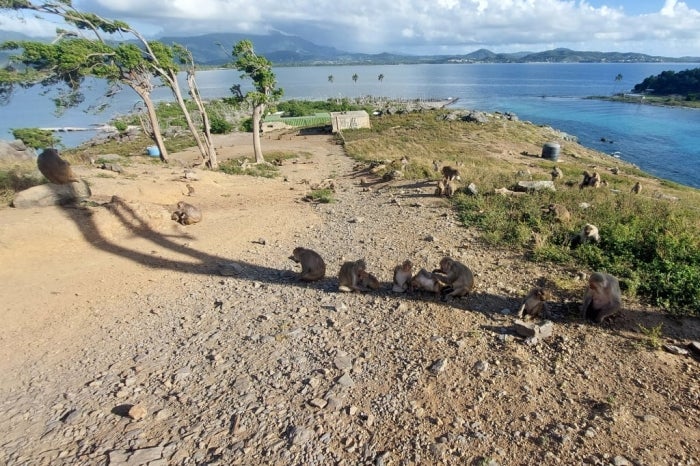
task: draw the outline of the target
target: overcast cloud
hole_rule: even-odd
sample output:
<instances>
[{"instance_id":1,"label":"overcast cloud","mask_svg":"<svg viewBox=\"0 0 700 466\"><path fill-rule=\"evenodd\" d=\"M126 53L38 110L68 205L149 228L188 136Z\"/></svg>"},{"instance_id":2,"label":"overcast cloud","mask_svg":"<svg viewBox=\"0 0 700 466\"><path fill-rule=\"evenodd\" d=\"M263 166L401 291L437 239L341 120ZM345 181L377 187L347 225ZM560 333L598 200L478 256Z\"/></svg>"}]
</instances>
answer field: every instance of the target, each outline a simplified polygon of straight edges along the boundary
<instances>
[{"instance_id":1,"label":"overcast cloud","mask_svg":"<svg viewBox=\"0 0 700 466\"><path fill-rule=\"evenodd\" d=\"M700 1L656 1L468 0L259 0L239 1L217 0L74 0L73 4L79 9L126 21L151 38L164 35L196 35L211 32L235 32L259 34L275 31L299 36L320 45L330 45L346 51L371 53L392 52L415 54L462 54L484 47L496 52L539 51L560 47L582 50L636 52L667 56L700 56ZM42 23L28 17L20 24L11 13L0 17L0 30L18 30L35 35L51 35L58 25Z\"/></svg>"}]
</instances>

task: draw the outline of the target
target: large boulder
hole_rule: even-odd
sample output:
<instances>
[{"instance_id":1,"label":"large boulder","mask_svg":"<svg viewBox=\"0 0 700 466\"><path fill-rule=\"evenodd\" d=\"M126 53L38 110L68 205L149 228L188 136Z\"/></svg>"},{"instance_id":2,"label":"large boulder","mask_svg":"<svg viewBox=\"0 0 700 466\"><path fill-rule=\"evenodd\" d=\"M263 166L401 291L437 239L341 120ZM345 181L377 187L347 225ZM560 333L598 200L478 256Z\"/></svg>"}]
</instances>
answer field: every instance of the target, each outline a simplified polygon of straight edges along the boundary
<instances>
[{"instance_id":1,"label":"large boulder","mask_svg":"<svg viewBox=\"0 0 700 466\"><path fill-rule=\"evenodd\" d=\"M20 140L6 141L8 140L0 140L0 161L10 161L10 162L36 159L36 151L32 148L28 147Z\"/></svg>"},{"instance_id":2,"label":"large boulder","mask_svg":"<svg viewBox=\"0 0 700 466\"><path fill-rule=\"evenodd\" d=\"M82 181L61 185L50 183L36 186L16 193L12 205L16 208L27 208L69 204L81 201L90 197L91 191L86 181Z\"/></svg>"}]
</instances>

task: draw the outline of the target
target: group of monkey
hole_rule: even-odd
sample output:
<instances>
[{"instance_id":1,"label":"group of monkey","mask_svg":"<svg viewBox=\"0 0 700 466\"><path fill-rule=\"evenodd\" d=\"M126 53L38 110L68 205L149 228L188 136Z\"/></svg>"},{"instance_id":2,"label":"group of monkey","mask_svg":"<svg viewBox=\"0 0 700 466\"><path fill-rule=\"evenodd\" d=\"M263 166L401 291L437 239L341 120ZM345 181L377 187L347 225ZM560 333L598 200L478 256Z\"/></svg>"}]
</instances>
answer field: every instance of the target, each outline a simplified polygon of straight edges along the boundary
<instances>
[{"instance_id":1,"label":"group of monkey","mask_svg":"<svg viewBox=\"0 0 700 466\"><path fill-rule=\"evenodd\" d=\"M394 268L393 276L392 291L399 293L419 291L429 291L442 298L467 296L474 288L474 276L469 267L449 257L443 257L438 268L430 272L423 267L414 275L412 262L408 259ZM582 318L598 323L619 312L621 304L619 282L614 276L601 272L594 272L589 278L581 309ZM362 259L354 261L343 262L338 275L338 290L345 292L361 292L380 289L381 285L378 279L367 271L366 262ZM316 251L302 247L296 247L289 258L301 265L300 279L308 282L320 280L325 277L326 267L324 260ZM532 289L522 302L517 313L518 319L527 316L535 318L546 316L546 294L543 288L538 287Z\"/></svg>"}]
</instances>

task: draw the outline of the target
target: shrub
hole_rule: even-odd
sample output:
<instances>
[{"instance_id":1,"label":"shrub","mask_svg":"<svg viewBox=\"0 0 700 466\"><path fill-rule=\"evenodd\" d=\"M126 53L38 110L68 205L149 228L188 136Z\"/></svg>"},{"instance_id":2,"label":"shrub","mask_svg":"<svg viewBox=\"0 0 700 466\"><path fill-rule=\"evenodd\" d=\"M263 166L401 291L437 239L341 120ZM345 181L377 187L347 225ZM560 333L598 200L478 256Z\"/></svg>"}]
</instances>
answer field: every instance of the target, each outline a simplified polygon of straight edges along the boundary
<instances>
[{"instance_id":1,"label":"shrub","mask_svg":"<svg viewBox=\"0 0 700 466\"><path fill-rule=\"evenodd\" d=\"M224 118L217 115L210 115L210 128L212 134L226 134L232 131L233 125Z\"/></svg>"},{"instance_id":2,"label":"shrub","mask_svg":"<svg viewBox=\"0 0 700 466\"><path fill-rule=\"evenodd\" d=\"M18 165L5 169L0 169L0 202L7 206L12 200L16 192L41 184L45 182L41 177L36 175L34 171L29 166L23 167Z\"/></svg>"},{"instance_id":3,"label":"shrub","mask_svg":"<svg viewBox=\"0 0 700 466\"><path fill-rule=\"evenodd\" d=\"M255 176L269 178L273 178L278 175L279 171L275 166L268 164L254 164L245 166L241 165L240 161L236 159L230 159L219 163L219 170L224 173L231 175L242 175Z\"/></svg>"},{"instance_id":4,"label":"shrub","mask_svg":"<svg viewBox=\"0 0 700 466\"><path fill-rule=\"evenodd\" d=\"M53 132L36 128L19 128L11 130L14 138L24 142L24 144L35 149L42 148L50 148L55 146L60 143L60 138L54 136Z\"/></svg>"}]
</instances>

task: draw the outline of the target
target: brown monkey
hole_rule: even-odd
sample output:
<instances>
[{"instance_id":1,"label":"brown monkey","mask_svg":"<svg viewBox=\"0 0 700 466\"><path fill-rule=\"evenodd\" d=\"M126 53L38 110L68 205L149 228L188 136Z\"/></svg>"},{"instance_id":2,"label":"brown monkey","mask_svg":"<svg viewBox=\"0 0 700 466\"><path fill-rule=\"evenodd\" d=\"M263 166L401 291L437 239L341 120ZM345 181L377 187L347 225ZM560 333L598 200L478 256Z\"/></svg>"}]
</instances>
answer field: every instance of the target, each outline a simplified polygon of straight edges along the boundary
<instances>
[{"instance_id":1,"label":"brown monkey","mask_svg":"<svg viewBox=\"0 0 700 466\"><path fill-rule=\"evenodd\" d=\"M581 308L582 318L599 323L608 317L615 314L620 310L621 304L621 295L618 279L609 274L601 272L595 272L589 277L588 286L585 292L583 303Z\"/></svg>"},{"instance_id":2,"label":"brown monkey","mask_svg":"<svg viewBox=\"0 0 700 466\"><path fill-rule=\"evenodd\" d=\"M381 284L377 278L372 274L365 271L360 273L359 280L360 287L366 289L368 288L375 291L381 289Z\"/></svg>"},{"instance_id":3,"label":"brown monkey","mask_svg":"<svg viewBox=\"0 0 700 466\"><path fill-rule=\"evenodd\" d=\"M457 169L450 166L444 166L441 170L442 173L444 177L444 180L447 181L460 180L460 174L458 170Z\"/></svg>"},{"instance_id":4,"label":"brown monkey","mask_svg":"<svg viewBox=\"0 0 700 466\"><path fill-rule=\"evenodd\" d=\"M550 173L551 175L552 181L555 181L556 179L563 178L563 174L562 170L558 167L554 167Z\"/></svg>"},{"instance_id":5,"label":"brown monkey","mask_svg":"<svg viewBox=\"0 0 700 466\"><path fill-rule=\"evenodd\" d=\"M58 151L52 148L48 148L43 150L41 154L37 158L37 165L39 170L51 183L58 184L67 184L73 182L79 182L79 180L73 171L69 163L60 157Z\"/></svg>"},{"instance_id":6,"label":"brown monkey","mask_svg":"<svg viewBox=\"0 0 700 466\"><path fill-rule=\"evenodd\" d=\"M455 193L457 188L456 183L450 180L445 183L445 186L444 193L446 197L451 198Z\"/></svg>"},{"instance_id":7,"label":"brown monkey","mask_svg":"<svg viewBox=\"0 0 700 466\"><path fill-rule=\"evenodd\" d=\"M362 283L362 279L366 271L366 264L364 260L361 259L353 262L345 262L341 267L339 273L339 290L344 292L363 291Z\"/></svg>"},{"instance_id":8,"label":"brown monkey","mask_svg":"<svg viewBox=\"0 0 700 466\"><path fill-rule=\"evenodd\" d=\"M571 248L574 248L580 245L585 244L589 242L593 242L597 243L600 241L600 237L598 228L594 225L590 224L586 224L577 235L574 236L571 240Z\"/></svg>"},{"instance_id":9,"label":"brown monkey","mask_svg":"<svg viewBox=\"0 0 700 466\"><path fill-rule=\"evenodd\" d=\"M563 223L567 222L571 219L571 215L567 208L561 204L557 204L551 203L548 207L541 209L546 213L548 213L552 215L556 221Z\"/></svg>"},{"instance_id":10,"label":"brown monkey","mask_svg":"<svg viewBox=\"0 0 700 466\"><path fill-rule=\"evenodd\" d=\"M433 273L429 272L422 267L419 272L413 277L412 276L410 285L413 290L421 290L433 292L437 296L439 296L443 289L443 285Z\"/></svg>"},{"instance_id":11,"label":"brown monkey","mask_svg":"<svg viewBox=\"0 0 700 466\"><path fill-rule=\"evenodd\" d=\"M457 297L467 295L474 288L474 279L472 271L465 265L448 257L444 257L440 262L440 268L433 271L436 277L450 286L451 290L445 296Z\"/></svg>"},{"instance_id":12,"label":"brown monkey","mask_svg":"<svg viewBox=\"0 0 700 466\"><path fill-rule=\"evenodd\" d=\"M546 312L545 292L544 289L537 287L538 288L533 288L525 298L520 307L517 314L518 319L525 316L540 317Z\"/></svg>"},{"instance_id":13,"label":"brown monkey","mask_svg":"<svg viewBox=\"0 0 700 466\"><path fill-rule=\"evenodd\" d=\"M179 223L183 225L188 225L196 223L202 220L202 214L199 208L187 203L180 201L177 205L177 210L172 214L171 219L175 220Z\"/></svg>"},{"instance_id":14,"label":"brown monkey","mask_svg":"<svg viewBox=\"0 0 700 466\"><path fill-rule=\"evenodd\" d=\"M589 180L588 185L589 186L595 188L596 188L600 187L603 182L601 177L598 172L594 171Z\"/></svg>"},{"instance_id":15,"label":"brown monkey","mask_svg":"<svg viewBox=\"0 0 700 466\"><path fill-rule=\"evenodd\" d=\"M410 285L412 277L412 271L413 265L410 260L405 260L401 265L397 265L394 270L393 281L393 285L392 290L395 292L402 293L406 291Z\"/></svg>"},{"instance_id":16,"label":"brown monkey","mask_svg":"<svg viewBox=\"0 0 700 466\"><path fill-rule=\"evenodd\" d=\"M302 268L300 278L305 281L315 281L324 278L326 269L325 263L320 255L315 251L301 247L296 247L289 258L297 263L300 263Z\"/></svg>"},{"instance_id":17,"label":"brown monkey","mask_svg":"<svg viewBox=\"0 0 700 466\"><path fill-rule=\"evenodd\" d=\"M435 193L436 196L440 197L445 194L446 184L447 183L443 180L439 180L437 186Z\"/></svg>"},{"instance_id":18,"label":"brown monkey","mask_svg":"<svg viewBox=\"0 0 700 466\"><path fill-rule=\"evenodd\" d=\"M632 188L631 191L634 194L638 194L641 192L642 188L642 186L640 182L638 180Z\"/></svg>"}]
</instances>

